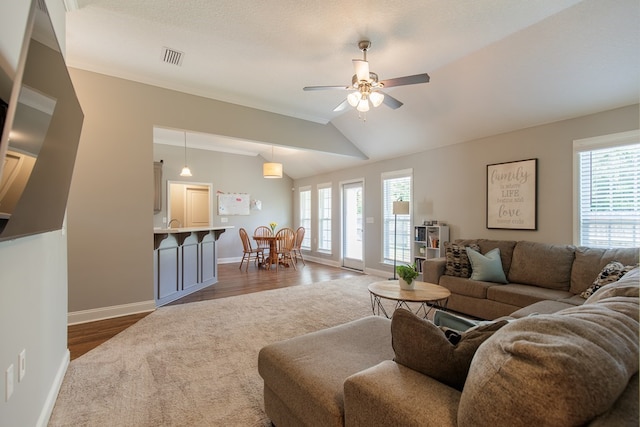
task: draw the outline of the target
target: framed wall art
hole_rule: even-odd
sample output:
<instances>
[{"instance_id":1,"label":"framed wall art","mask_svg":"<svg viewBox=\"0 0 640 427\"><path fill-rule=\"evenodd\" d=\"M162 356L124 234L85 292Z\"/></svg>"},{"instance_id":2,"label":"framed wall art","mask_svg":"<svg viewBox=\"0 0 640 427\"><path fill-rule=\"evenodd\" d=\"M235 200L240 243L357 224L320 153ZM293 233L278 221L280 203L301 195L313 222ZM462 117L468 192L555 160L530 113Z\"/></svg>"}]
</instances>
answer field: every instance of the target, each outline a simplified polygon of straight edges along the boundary
<instances>
[{"instance_id":1,"label":"framed wall art","mask_svg":"<svg viewBox=\"0 0 640 427\"><path fill-rule=\"evenodd\" d=\"M488 229L502 229L537 230L537 158L517 161L487 165L487 183L486 216Z\"/></svg>"}]
</instances>

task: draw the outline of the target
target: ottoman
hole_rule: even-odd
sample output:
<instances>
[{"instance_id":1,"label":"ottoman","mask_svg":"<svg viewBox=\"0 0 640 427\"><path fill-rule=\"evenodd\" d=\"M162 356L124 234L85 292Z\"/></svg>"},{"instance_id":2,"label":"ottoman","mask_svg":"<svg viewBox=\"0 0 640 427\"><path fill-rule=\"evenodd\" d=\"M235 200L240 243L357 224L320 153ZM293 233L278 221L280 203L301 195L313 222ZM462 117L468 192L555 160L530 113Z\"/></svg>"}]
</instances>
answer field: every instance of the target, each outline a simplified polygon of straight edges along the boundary
<instances>
[{"instance_id":1,"label":"ottoman","mask_svg":"<svg viewBox=\"0 0 640 427\"><path fill-rule=\"evenodd\" d=\"M264 381L264 401L266 414L277 427L302 426L344 426L344 409L343 386L347 377L377 364L385 360L392 360L394 356L391 340L390 320L382 317L370 316L341 325L265 346L260 350L258 358L258 371Z\"/></svg>"}]
</instances>

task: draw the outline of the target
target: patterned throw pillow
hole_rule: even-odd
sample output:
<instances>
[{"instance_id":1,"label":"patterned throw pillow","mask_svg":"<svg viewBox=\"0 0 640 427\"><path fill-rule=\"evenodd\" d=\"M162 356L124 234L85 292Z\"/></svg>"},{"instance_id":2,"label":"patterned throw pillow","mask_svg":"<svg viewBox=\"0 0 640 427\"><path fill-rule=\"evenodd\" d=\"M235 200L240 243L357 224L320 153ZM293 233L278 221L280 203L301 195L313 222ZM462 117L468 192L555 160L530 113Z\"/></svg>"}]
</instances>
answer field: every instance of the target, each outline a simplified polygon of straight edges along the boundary
<instances>
[{"instance_id":1,"label":"patterned throw pillow","mask_svg":"<svg viewBox=\"0 0 640 427\"><path fill-rule=\"evenodd\" d=\"M580 294L580 296L586 299L588 298L600 288L606 285L617 281L636 266L633 265L625 266L621 263L617 261L611 261L604 267L590 287Z\"/></svg>"},{"instance_id":2,"label":"patterned throw pillow","mask_svg":"<svg viewBox=\"0 0 640 427\"><path fill-rule=\"evenodd\" d=\"M445 242L445 256L446 260L445 269L445 275L467 278L471 277L472 268L465 248L468 247L479 252L480 248L477 244L461 245L455 243Z\"/></svg>"}]
</instances>

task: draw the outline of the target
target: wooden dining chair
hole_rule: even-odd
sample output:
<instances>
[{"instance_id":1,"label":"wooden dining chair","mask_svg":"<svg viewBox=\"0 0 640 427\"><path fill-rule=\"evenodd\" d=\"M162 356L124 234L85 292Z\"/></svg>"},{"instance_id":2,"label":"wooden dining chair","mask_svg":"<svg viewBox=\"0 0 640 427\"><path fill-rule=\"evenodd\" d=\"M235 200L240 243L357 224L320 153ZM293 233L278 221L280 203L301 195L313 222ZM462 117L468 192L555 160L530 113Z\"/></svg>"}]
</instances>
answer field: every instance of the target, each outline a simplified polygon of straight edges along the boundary
<instances>
[{"instance_id":1,"label":"wooden dining chair","mask_svg":"<svg viewBox=\"0 0 640 427\"><path fill-rule=\"evenodd\" d=\"M276 263L276 270L277 272L280 264L281 263L291 266L297 270L296 264L292 256L292 252L295 241L295 232L290 228L283 228L276 233L276 251L278 256L278 260Z\"/></svg>"},{"instance_id":2,"label":"wooden dining chair","mask_svg":"<svg viewBox=\"0 0 640 427\"><path fill-rule=\"evenodd\" d=\"M272 230L266 226L258 226L254 232L254 236L261 237L269 237L273 236ZM268 252L270 245L268 241L264 240L256 240L257 247L262 249L264 253Z\"/></svg>"},{"instance_id":3,"label":"wooden dining chair","mask_svg":"<svg viewBox=\"0 0 640 427\"><path fill-rule=\"evenodd\" d=\"M252 248L251 242L247 233L244 228L240 228L239 233L243 246L243 256L239 268L241 269L243 264L246 259L247 265L245 271L248 271L248 266L251 259L254 258L254 262L257 264L262 264L264 261L264 253L262 248Z\"/></svg>"},{"instance_id":4,"label":"wooden dining chair","mask_svg":"<svg viewBox=\"0 0 640 427\"><path fill-rule=\"evenodd\" d=\"M305 262L301 252L301 248L302 242L304 238L305 232L305 228L301 226L296 230L295 236L296 234L295 241L292 251L292 255L296 264L299 257L302 261L305 266L307 262Z\"/></svg>"}]
</instances>

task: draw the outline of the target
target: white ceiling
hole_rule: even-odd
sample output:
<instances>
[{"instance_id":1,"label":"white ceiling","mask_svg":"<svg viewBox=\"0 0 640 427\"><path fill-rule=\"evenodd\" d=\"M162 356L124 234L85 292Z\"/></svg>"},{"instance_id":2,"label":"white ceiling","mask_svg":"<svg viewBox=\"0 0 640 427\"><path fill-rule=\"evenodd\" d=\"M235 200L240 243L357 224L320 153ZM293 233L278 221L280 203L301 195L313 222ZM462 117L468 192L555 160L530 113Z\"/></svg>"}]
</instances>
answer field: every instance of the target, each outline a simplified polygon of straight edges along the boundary
<instances>
[{"instance_id":1,"label":"white ceiling","mask_svg":"<svg viewBox=\"0 0 640 427\"><path fill-rule=\"evenodd\" d=\"M638 103L640 91L640 3L636 0L522 0L369 0L365 1L253 0L66 0L67 5L76 3L67 14L67 61L71 66L321 123L331 123L370 160L275 147L276 161L282 161L287 175L298 178L541 124ZM356 44L364 38L373 42L368 55L371 70L379 75L381 80L426 72L431 76L431 83L390 88L385 91L405 104L395 111L383 105L368 112L364 123L353 108L339 114L332 111L347 95L341 91L303 92L304 85L349 85L353 70L351 59L363 57ZM213 149L245 151L271 160L271 144L190 133L189 140ZM185 52L181 66L162 63L162 47ZM159 129L154 133L166 143L183 144L183 133Z\"/></svg>"}]
</instances>

